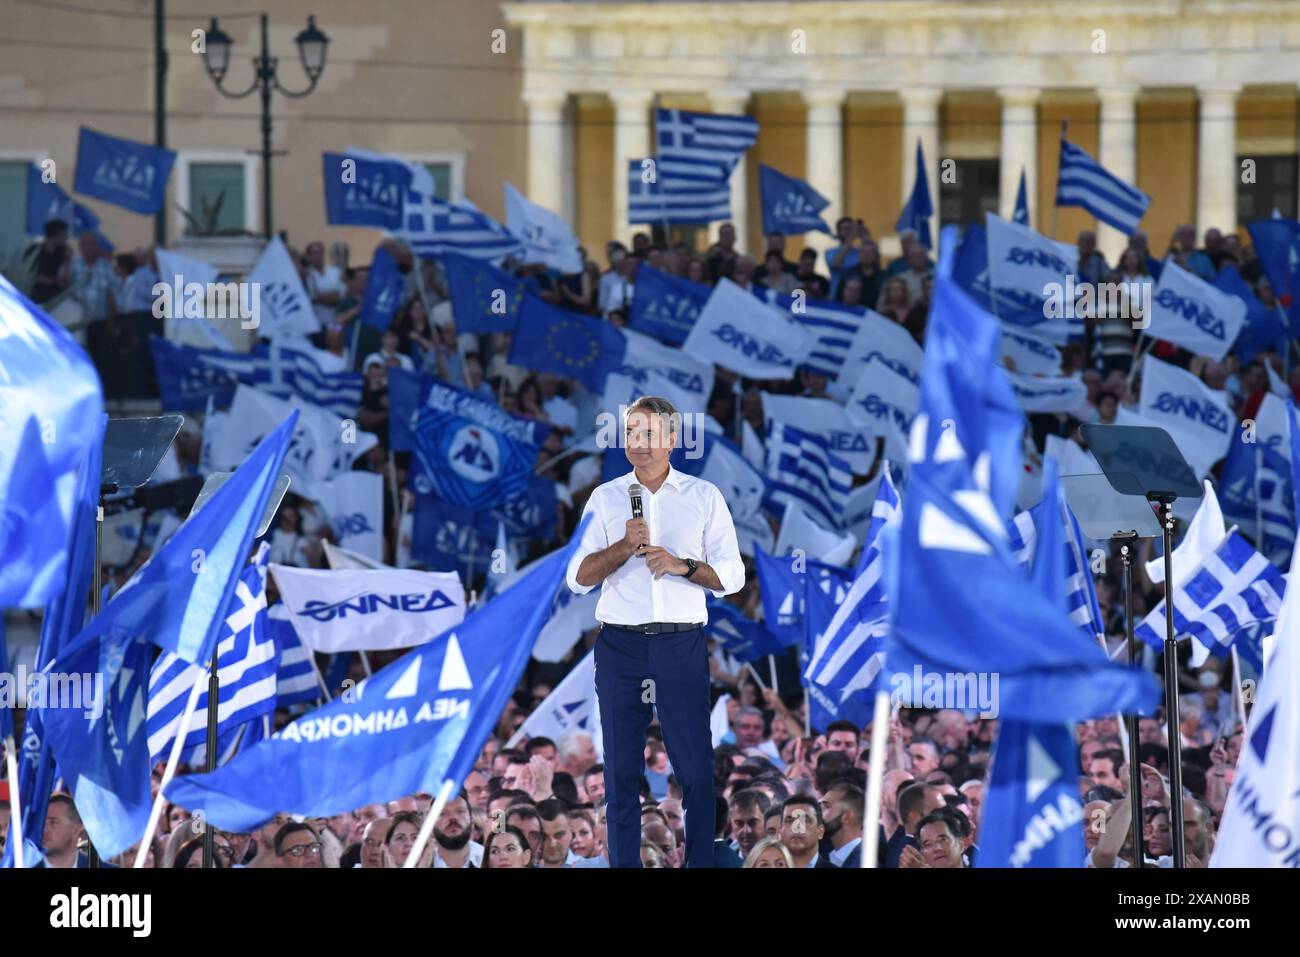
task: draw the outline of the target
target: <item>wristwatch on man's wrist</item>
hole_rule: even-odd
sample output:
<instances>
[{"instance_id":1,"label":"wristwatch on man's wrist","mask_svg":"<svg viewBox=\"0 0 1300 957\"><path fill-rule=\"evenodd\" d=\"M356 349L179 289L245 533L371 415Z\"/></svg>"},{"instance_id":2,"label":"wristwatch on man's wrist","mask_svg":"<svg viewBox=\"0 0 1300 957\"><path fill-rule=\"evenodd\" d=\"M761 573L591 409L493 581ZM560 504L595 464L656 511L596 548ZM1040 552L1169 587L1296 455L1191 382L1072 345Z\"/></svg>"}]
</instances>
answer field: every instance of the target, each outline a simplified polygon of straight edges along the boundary
<instances>
[{"instance_id":1,"label":"wristwatch on man's wrist","mask_svg":"<svg viewBox=\"0 0 1300 957\"><path fill-rule=\"evenodd\" d=\"M682 577L689 579L694 575L698 567L698 563L694 560L690 558L683 559L687 566L687 570Z\"/></svg>"}]
</instances>

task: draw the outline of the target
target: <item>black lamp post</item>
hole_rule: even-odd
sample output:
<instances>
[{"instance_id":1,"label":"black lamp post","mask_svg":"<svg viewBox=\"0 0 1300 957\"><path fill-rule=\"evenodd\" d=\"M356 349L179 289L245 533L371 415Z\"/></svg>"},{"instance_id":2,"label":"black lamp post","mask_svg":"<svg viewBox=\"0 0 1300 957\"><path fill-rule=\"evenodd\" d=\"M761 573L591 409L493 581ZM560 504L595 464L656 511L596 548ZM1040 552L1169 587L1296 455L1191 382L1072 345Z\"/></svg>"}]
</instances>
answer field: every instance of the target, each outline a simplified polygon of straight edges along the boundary
<instances>
[{"instance_id":1,"label":"black lamp post","mask_svg":"<svg viewBox=\"0 0 1300 957\"><path fill-rule=\"evenodd\" d=\"M324 69L329 38L315 26L314 16L309 16L307 26L295 39L302 67L309 81L307 88L298 92L287 89L278 81L278 58L270 57L268 39L268 17L264 13L260 17L261 48L259 57L254 58L254 81L248 88L238 93L229 92L222 84L230 62L232 40L218 25L215 17L207 31L204 57L205 67L219 92L230 99L241 99L257 91L261 93L262 171L263 223L265 237L269 240L273 234L271 195L272 123L271 112L271 97L273 90L292 98L302 98L312 93Z\"/></svg>"}]
</instances>

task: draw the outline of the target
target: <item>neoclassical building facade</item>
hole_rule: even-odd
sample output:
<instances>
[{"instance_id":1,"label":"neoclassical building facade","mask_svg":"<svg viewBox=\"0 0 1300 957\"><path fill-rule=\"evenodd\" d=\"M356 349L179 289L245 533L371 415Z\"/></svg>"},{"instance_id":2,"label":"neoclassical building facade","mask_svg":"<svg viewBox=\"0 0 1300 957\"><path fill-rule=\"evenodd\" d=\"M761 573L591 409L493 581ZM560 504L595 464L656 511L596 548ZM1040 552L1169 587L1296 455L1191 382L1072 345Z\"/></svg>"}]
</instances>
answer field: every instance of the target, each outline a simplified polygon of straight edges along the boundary
<instances>
[{"instance_id":1,"label":"neoclassical building facade","mask_svg":"<svg viewBox=\"0 0 1300 957\"><path fill-rule=\"evenodd\" d=\"M1286 215L1296 215L1297 93L1300 88L1300 4L1289 0L1149 0L1130 2L1059 0L863 0L814 2L514 2L501 5L522 46L521 94L527 117L526 181L531 198L567 216L597 255L603 236L627 236L627 160L653 154L653 109L672 107L754 115L760 122L759 141L732 177L732 216L746 250L762 251L756 168L760 161L807 180L831 202L826 216L860 216L885 243L915 174L915 143L921 142L939 220L969 219L982 207L1010 215L1022 169L1027 177L1031 223L1066 240L1095 223L1082 209L1052 209L1062 121L1071 140L1153 197L1144 224L1154 250L1162 253L1176 224L1237 229L1239 203L1252 219L1281 204ZM1104 225L1098 232L1103 250L1115 254L1124 239Z\"/></svg>"}]
</instances>

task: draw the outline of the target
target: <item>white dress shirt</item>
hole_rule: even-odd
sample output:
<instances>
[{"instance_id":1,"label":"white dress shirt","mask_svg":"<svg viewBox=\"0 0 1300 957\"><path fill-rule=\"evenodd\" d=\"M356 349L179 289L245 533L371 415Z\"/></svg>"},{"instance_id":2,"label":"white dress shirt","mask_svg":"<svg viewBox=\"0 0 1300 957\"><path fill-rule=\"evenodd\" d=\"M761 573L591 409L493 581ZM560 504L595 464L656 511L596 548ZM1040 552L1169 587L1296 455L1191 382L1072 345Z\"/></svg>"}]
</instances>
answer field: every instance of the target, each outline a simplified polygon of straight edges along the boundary
<instances>
[{"instance_id":1,"label":"white dress shirt","mask_svg":"<svg viewBox=\"0 0 1300 957\"><path fill-rule=\"evenodd\" d=\"M649 544L663 547L680 559L691 558L714 569L723 587L711 593L718 597L738 591L744 586L744 570L732 518L721 492L709 482L671 468L657 492L642 494L643 515L649 526ZM653 622L707 623L706 589L680 575L666 574L656 581L642 557L634 555L602 581L595 617L605 624L635 625ZM632 518L628 487L636 480L634 470L624 475L598 486L589 498L583 514L593 516L567 569L567 581L571 590L582 595L596 586L580 586L575 576L584 558L625 538L626 522Z\"/></svg>"}]
</instances>

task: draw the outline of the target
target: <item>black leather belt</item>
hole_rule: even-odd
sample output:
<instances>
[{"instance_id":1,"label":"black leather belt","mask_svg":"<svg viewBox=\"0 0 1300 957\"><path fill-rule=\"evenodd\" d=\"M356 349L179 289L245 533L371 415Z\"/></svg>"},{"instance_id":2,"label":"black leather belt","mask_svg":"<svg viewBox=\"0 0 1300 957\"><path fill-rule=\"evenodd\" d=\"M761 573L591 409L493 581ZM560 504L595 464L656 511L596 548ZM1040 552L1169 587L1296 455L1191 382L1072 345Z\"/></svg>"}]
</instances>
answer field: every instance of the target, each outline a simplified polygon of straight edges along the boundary
<instances>
[{"instance_id":1,"label":"black leather belt","mask_svg":"<svg viewBox=\"0 0 1300 957\"><path fill-rule=\"evenodd\" d=\"M703 623L652 622L635 625L629 625L606 623L606 627L611 627L647 635L682 632L703 628Z\"/></svg>"}]
</instances>

